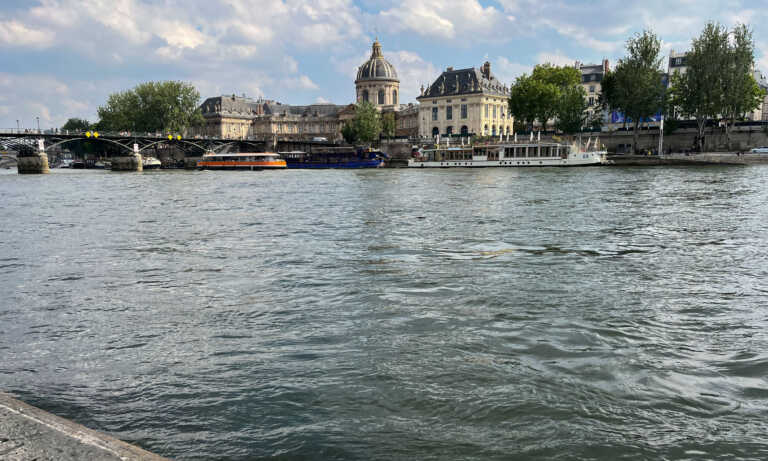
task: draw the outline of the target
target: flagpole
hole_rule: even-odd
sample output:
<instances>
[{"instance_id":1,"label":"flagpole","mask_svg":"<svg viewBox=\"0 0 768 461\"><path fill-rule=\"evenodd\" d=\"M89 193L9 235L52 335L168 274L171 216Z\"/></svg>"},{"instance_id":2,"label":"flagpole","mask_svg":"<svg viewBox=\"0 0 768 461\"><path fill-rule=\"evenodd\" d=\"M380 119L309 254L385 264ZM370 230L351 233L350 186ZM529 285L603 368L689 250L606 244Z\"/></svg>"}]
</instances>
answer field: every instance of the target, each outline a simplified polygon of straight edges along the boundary
<instances>
[{"instance_id":1,"label":"flagpole","mask_svg":"<svg viewBox=\"0 0 768 461\"><path fill-rule=\"evenodd\" d=\"M663 144L664 124L664 117L662 113L660 123L660 131L659 144L658 155L661 156L663 152Z\"/></svg>"}]
</instances>

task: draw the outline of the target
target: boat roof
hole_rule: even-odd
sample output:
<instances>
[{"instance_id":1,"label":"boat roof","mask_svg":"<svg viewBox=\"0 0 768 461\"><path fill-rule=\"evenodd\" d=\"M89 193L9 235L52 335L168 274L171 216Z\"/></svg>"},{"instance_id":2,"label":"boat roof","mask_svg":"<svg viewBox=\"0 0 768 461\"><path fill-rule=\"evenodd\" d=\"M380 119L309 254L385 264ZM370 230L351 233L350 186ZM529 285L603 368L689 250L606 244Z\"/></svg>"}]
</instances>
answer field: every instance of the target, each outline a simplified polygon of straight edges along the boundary
<instances>
[{"instance_id":1,"label":"boat roof","mask_svg":"<svg viewBox=\"0 0 768 461\"><path fill-rule=\"evenodd\" d=\"M266 152L259 152L255 153L216 153L214 154L208 153L203 156L208 157L235 157L256 156L261 156L278 157L279 155L278 153Z\"/></svg>"}]
</instances>

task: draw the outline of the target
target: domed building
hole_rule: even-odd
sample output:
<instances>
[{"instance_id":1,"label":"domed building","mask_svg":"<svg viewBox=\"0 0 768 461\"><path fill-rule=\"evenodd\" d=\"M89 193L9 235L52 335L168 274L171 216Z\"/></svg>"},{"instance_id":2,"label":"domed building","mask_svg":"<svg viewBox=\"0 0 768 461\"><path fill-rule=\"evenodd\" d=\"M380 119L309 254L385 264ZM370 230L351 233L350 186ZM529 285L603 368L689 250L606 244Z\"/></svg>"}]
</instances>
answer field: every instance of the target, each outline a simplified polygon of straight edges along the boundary
<instances>
[{"instance_id":1,"label":"domed building","mask_svg":"<svg viewBox=\"0 0 768 461\"><path fill-rule=\"evenodd\" d=\"M381 44L376 39L372 46L372 53L369 60L359 67L355 82L356 88L357 102L367 101L380 109L386 106L392 106L396 107L399 103L399 80L394 66L383 57Z\"/></svg>"}]
</instances>

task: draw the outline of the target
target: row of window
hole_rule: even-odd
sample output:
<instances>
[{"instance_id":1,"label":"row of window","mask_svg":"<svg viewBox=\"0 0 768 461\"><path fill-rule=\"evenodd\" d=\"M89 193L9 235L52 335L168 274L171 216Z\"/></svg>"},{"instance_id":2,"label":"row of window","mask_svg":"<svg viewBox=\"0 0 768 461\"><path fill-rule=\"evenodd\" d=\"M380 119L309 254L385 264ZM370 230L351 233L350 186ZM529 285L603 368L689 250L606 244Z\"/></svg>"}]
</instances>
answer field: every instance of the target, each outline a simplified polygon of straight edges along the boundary
<instances>
[{"instance_id":1,"label":"row of window","mask_svg":"<svg viewBox=\"0 0 768 461\"><path fill-rule=\"evenodd\" d=\"M385 99L386 94L384 90L379 90L378 95L378 104L382 105L386 104ZM362 95L362 100L366 102L372 102L369 99L369 94L368 90L363 90ZM397 95L397 90L392 90L392 104L398 104Z\"/></svg>"},{"instance_id":2,"label":"row of window","mask_svg":"<svg viewBox=\"0 0 768 461\"><path fill-rule=\"evenodd\" d=\"M507 126L506 128L502 126L497 127L496 125L492 125L490 132L488 125L485 125L483 131L480 135L490 135L495 136L501 134L511 134L511 127ZM461 135L469 135L468 127L465 125L461 127L460 132ZM450 135L454 134L453 130L453 126L447 126L445 134ZM439 135L440 131L438 127L433 127L432 132L432 137Z\"/></svg>"},{"instance_id":3,"label":"row of window","mask_svg":"<svg viewBox=\"0 0 768 461\"><path fill-rule=\"evenodd\" d=\"M492 111L492 118L499 118L498 115L502 118L511 118L511 114L506 114L503 106L500 106L485 104L485 117L490 119L491 109ZM468 116L467 104L462 104L460 107L460 118L465 120ZM453 120L453 106L446 106L446 120ZM437 121L439 118L439 107L432 107L432 121Z\"/></svg>"}]
</instances>

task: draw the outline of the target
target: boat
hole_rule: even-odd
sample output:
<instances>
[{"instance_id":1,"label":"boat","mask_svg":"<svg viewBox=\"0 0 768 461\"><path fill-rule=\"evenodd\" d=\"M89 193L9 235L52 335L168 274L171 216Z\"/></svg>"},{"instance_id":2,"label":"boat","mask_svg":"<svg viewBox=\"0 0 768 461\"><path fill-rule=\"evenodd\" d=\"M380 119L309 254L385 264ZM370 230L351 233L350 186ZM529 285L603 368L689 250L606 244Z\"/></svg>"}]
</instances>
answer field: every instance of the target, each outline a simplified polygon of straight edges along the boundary
<instances>
[{"instance_id":1,"label":"boat","mask_svg":"<svg viewBox=\"0 0 768 461\"><path fill-rule=\"evenodd\" d=\"M71 164L71 168L74 169L85 169L86 167L86 162L83 160L74 160Z\"/></svg>"},{"instance_id":2,"label":"boat","mask_svg":"<svg viewBox=\"0 0 768 461\"><path fill-rule=\"evenodd\" d=\"M579 142L568 144L540 142L516 143L502 143L494 145L456 146L441 146L431 149L414 150L413 155L408 161L408 167L416 168L481 167L508 167L577 166L600 165L606 163L606 151L597 149L598 141L594 141L594 147L590 149L591 140L583 148Z\"/></svg>"},{"instance_id":3,"label":"boat","mask_svg":"<svg viewBox=\"0 0 768 461\"><path fill-rule=\"evenodd\" d=\"M369 149L365 150L361 149L356 150L349 148L332 148L328 150L312 152L297 151L283 152L278 153L285 159L288 169L343 169L350 168L354 169L363 168L376 168L384 166L384 160L389 157L384 153L380 151Z\"/></svg>"},{"instance_id":4,"label":"boat","mask_svg":"<svg viewBox=\"0 0 768 461\"><path fill-rule=\"evenodd\" d=\"M72 168L72 167L74 160L67 158L65 158L61 160L59 167L60 168Z\"/></svg>"},{"instance_id":5,"label":"boat","mask_svg":"<svg viewBox=\"0 0 768 461\"><path fill-rule=\"evenodd\" d=\"M278 153L264 152L260 153L225 153L221 154L211 153L206 153L197 164L198 169L224 169L231 170L235 169L248 170L279 169L286 169L286 162Z\"/></svg>"},{"instance_id":6,"label":"boat","mask_svg":"<svg viewBox=\"0 0 768 461\"><path fill-rule=\"evenodd\" d=\"M161 168L162 164L158 159L152 156L142 156L142 167L144 170L151 169L157 169Z\"/></svg>"}]
</instances>

